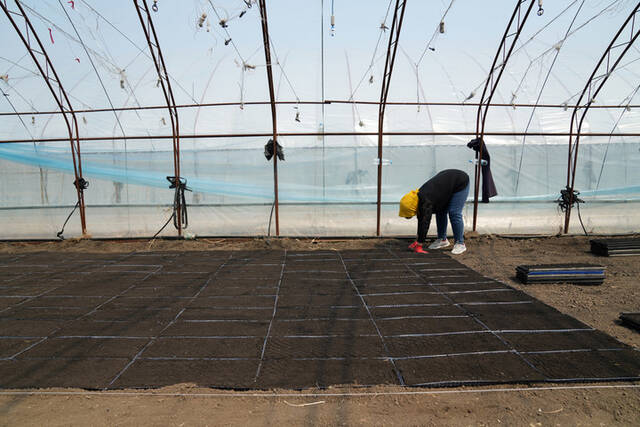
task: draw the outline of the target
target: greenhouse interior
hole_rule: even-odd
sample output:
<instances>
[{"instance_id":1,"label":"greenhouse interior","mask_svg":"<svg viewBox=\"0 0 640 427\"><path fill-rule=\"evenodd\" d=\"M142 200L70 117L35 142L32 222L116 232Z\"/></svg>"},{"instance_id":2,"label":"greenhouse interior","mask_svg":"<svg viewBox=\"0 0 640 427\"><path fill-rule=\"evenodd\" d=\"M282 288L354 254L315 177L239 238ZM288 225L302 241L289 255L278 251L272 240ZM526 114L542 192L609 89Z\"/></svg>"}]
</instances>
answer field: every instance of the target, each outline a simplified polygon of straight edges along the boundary
<instances>
[{"instance_id":1,"label":"greenhouse interior","mask_svg":"<svg viewBox=\"0 0 640 427\"><path fill-rule=\"evenodd\" d=\"M411 235L416 224L397 215L400 198L443 169L461 169L471 177L471 191L464 209L466 231L514 235L629 234L640 227L640 50L637 45L639 4L631 0L605 0L480 2L469 0L410 1L320 0L312 1L200 0L188 1L144 0L108 2L78 0L2 0L0 74L2 95L0 115L0 215L3 225L2 239L117 238L223 236L362 237ZM484 179L493 179L498 194L483 198Z\"/></svg>"}]
</instances>

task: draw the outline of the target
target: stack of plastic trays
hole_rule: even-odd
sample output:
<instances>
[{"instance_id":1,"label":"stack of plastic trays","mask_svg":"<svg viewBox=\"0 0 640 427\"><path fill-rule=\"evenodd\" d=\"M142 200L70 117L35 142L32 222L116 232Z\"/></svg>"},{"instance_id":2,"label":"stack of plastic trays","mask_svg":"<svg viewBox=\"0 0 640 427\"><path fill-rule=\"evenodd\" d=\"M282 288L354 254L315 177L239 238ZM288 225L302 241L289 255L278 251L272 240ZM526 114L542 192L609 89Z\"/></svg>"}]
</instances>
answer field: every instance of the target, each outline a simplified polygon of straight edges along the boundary
<instances>
[{"instance_id":1,"label":"stack of plastic trays","mask_svg":"<svg viewBox=\"0 0 640 427\"><path fill-rule=\"evenodd\" d=\"M540 283L568 283L584 285L599 285L603 283L605 276L605 267L591 264L543 264L541 265L521 265L516 268L516 277L525 284Z\"/></svg>"},{"instance_id":2,"label":"stack of plastic trays","mask_svg":"<svg viewBox=\"0 0 640 427\"><path fill-rule=\"evenodd\" d=\"M591 245L591 252L598 255L607 256L623 256L640 255L640 239L634 238L628 238L624 239L620 238L621 239L595 239L590 241Z\"/></svg>"}]
</instances>

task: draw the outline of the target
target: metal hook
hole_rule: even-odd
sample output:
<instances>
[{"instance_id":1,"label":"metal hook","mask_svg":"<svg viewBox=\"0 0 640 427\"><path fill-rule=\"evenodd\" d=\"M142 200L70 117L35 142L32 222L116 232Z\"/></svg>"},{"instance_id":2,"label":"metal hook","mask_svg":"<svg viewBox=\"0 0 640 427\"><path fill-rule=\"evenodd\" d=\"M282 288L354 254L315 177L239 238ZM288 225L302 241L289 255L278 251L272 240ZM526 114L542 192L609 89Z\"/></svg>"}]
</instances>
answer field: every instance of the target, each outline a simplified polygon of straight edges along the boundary
<instances>
[{"instance_id":1,"label":"metal hook","mask_svg":"<svg viewBox=\"0 0 640 427\"><path fill-rule=\"evenodd\" d=\"M152 9L154 12L158 12L158 8L157 1L159 0L154 0L152 7Z\"/></svg>"},{"instance_id":2,"label":"metal hook","mask_svg":"<svg viewBox=\"0 0 640 427\"><path fill-rule=\"evenodd\" d=\"M538 8L537 14L538 16L542 16L544 12L544 10L542 6L543 1L542 0L538 0L538 4L539 10Z\"/></svg>"}]
</instances>

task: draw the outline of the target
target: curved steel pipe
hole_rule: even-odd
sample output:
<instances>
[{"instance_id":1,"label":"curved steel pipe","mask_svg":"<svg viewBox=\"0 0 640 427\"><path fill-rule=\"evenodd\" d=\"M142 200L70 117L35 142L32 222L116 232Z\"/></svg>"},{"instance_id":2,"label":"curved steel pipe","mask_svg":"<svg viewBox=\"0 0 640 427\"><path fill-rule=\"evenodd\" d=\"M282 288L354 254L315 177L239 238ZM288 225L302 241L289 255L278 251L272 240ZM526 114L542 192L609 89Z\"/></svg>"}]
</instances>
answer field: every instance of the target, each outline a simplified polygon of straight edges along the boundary
<instances>
[{"instance_id":1,"label":"curved steel pipe","mask_svg":"<svg viewBox=\"0 0 640 427\"><path fill-rule=\"evenodd\" d=\"M485 86L478 106L476 124L476 138L480 138L480 144L478 152L476 154L474 200L473 227L473 231L476 231L477 225L478 201L481 166L481 154L483 150L484 140L484 133L487 114L491 101L504 70L527 19L533 7L535 0L529 0L529 5L522 17L522 6L528 0L517 0L517 2L494 58L490 71L487 77ZM497 64L499 57L502 56L502 62ZM507 51L507 44L510 38L510 44ZM516 29L512 30L515 22ZM497 77L494 77L497 70Z\"/></svg>"},{"instance_id":2,"label":"curved steel pipe","mask_svg":"<svg viewBox=\"0 0 640 427\"><path fill-rule=\"evenodd\" d=\"M82 235L87 236L84 196L84 181L82 171L78 125L75 113L60 79L42 43L24 10L19 0L14 0L19 11L10 10L6 0L0 1L0 6L13 26L34 62L57 104L63 116L69 135L75 180L74 184L76 188L80 215ZM13 17L23 18L25 29L24 33ZM38 50L31 45L32 38L36 42Z\"/></svg>"},{"instance_id":3,"label":"curved steel pipe","mask_svg":"<svg viewBox=\"0 0 640 427\"><path fill-rule=\"evenodd\" d=\"M377 203L376 236L380 236L381 208L382 169L383 137L384 117L387 99L396 53L406 5L406 0L396 0L392 24L390 32L389 41L386 57L385 66L382 84L378 118L378 150L377 181Z\"/></svg>"},{"instance_id":4,"label":"curved steel pipe","mask_svg":"<svg viewBox=\"0 0 640 427\"><path fill-rule=\"evenodd\" d=\"M272 120L273 167L274 175L274 196L275 218L276 236L279 236L279 205L278 196L277 143L278 134L277 131L277 124L276 105L272 69L270 46L266 5L266 0L259 0L259 5L261 17L262 30L268 82Z\"/></svg>"},{"instance_id":5,"label":"curved steel pipe","mask_svg":"<svg viewBox=\"0 0 640 427\"><path fill-rule=\"evenodd\" d=\"M574 197L575 179L581 130L585 117L591 105L611 74L635 41L640 33L640 28L636 28L636 17L640 9L640 1L638 3L617 32L600 59L589 78L577 102L571 117L569 142L567 176L568 203L565 213L564 234L568 233L570 218L571 208L575 200ZM629 41L620 41L621 36L626 28L630 29ZM582 106L581 103L586 94L588 99ZM578 120L578 110L583 110ZM612 51L615 47L615 55L612 59ZM575 134L575 142L571 138Z\"/></svg>"},{"instance_id":6,"label":"curved steel pipe","mask_svg":"<svg viewBox=\"0 0 640 427\"><path fill-rule=\"evenodd\" d=\"M158 83L161 87L167 106L171 122L172 132L174 172L176 181L176 192L180 183L180 141L178 112L171 86L169 77L149 8L147 4L147 0L142 0L142 6L139 0L132 0L136 9L158 76ZM175 218L179 236L182 236L182 201L180 197L175 197Z\"/></svg>"}]
</instances>

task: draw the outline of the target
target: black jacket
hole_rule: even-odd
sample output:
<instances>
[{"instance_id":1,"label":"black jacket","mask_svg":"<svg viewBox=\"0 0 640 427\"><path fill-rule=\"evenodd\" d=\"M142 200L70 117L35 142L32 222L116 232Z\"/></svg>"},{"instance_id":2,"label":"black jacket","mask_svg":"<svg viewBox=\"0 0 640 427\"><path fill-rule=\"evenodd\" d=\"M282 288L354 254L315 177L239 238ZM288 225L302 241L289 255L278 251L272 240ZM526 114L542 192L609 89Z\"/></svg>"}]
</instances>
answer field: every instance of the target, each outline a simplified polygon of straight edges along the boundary
<instances>
[{"instance_id":1,"label":"black jacket","mask_svg":"<svg viewBox=\"0 0 640 427\"><path fill-rule=\"evenodd\" d=\"M469 176L463 171L455 169L448 169L440 172L433 177L421 186L418 192L419 199L417 216L418 220L417 241L421 243L425 241L430 224L432 214L446 211L453 194L466 188L469 183Z\"/></svg>"},{"instance_id":2,"label":"black jacket","mask_svg":"<svg viewBox=\"0 0 640 427\"><path fill-rule=\"evenodd\" d=\"M489 199L497 195L497 190L492 175L490 167L491 161L489 153L487 149L486 144L482 143L482 151L480 156L481 160L485 160L487 164L481 165L482 181L482 203L489 203ZM470 141L467 146L477 152L480 151L481 139L477 138Z\"/></svg>"}]
</instances>

